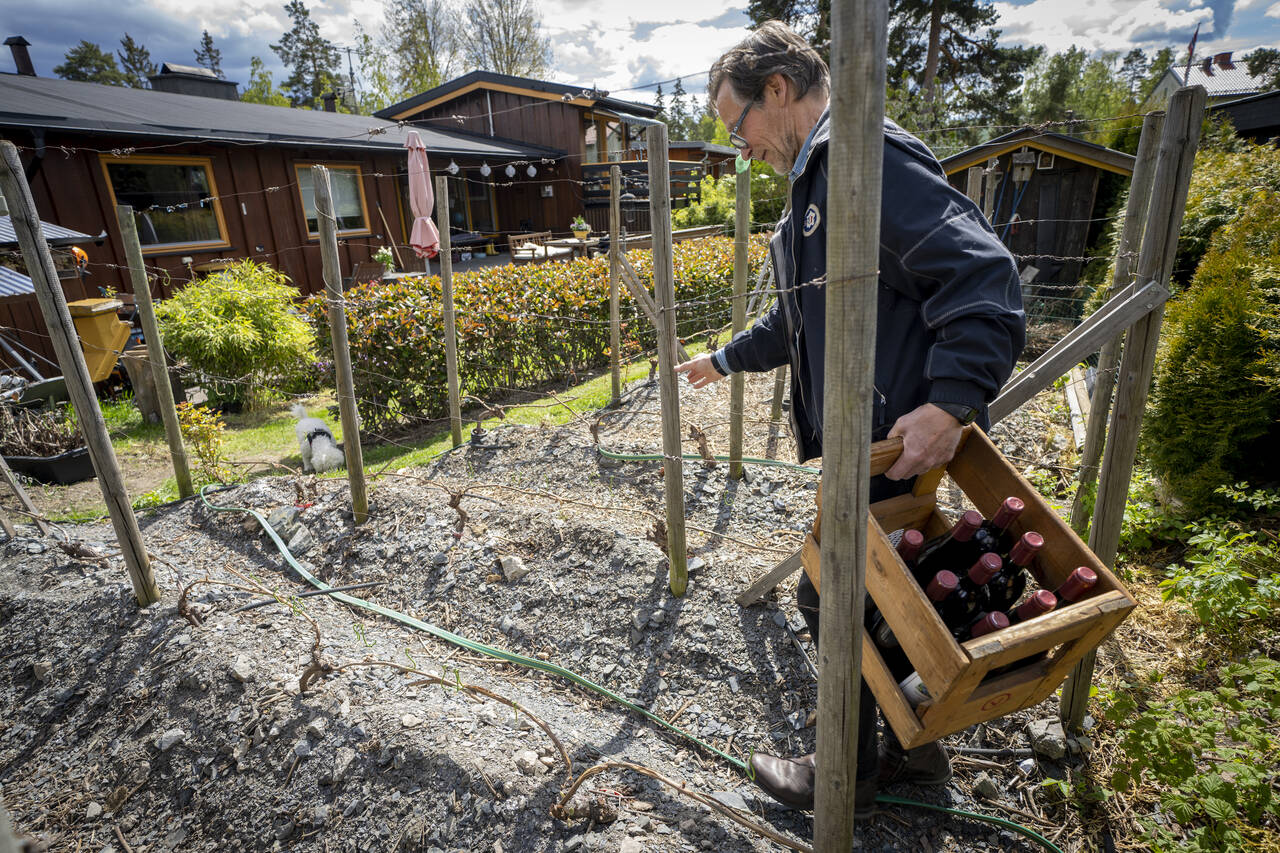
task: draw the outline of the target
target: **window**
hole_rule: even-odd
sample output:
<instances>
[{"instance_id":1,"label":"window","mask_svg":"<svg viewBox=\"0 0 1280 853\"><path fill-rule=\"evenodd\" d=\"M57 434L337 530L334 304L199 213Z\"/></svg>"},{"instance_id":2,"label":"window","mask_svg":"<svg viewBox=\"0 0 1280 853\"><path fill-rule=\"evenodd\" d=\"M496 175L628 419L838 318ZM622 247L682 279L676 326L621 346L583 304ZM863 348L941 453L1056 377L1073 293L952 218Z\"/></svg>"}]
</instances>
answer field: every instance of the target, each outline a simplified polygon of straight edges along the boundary
<instances>
[{"instance_id":1,"label":"window","mask_svg":"<svg viewBox=\"0 0 1280 853\"><path fill-rule=\"evenodd\" d=\"M625 137L626 125L615 121L605 123L605 132L607 156L607 160L613 162L624 160L626 148L626 142Z\"/></svg>"},{"instance_id":2,"label":"window","mask_svg":"<svg viewBox=\"0 0 1280 853\"><path fill-rule=\"evenodd\" d=\"M361 174L359 166L320 164L329 169L331 194L337 226L337 233L341 236L370 233ZM295 166L304 215L309 236L318 236L319 232L315 204L312 163L302 163Z\"/></svg>"},{"instance_id":3,"label":"window","mask_svg":"<svg viewBox=\"0 0 1280 853\"><path fill-rule=\"evenodd\" d=\"M104 155L101 159L114 203L133 207L140 244L146 253L177 249L229 246L210 159L198 157L165 157L143 156L120 158Z\"/></svg>"},{"instance_id":4,"label":"window","mask_svg":"<svg viewBox=\"0 0 1280 853\"><path fill-rule=\"evenodd\" d=\"M591 113L584 114L583 135L584 163L615 162L628 159L628 126L619 120L601 117Z\"/></svg>"},{"instance_id":5,"label":"window","mask_svg":"<svg viewBox=\"0 0 1280 853\"><path fill-rule=\"evenodd\" d=\"M480 175L478 171L468 170L457 176L448 177L449 197L449 213L450 225L453 233L475 232L486 233L497 231L497 224L493 193L493 184Z\"/></svg>"},{"instance_id":6,"label":"window","mask_svg":"<svg viewBox=\"0 0 1280 853\"><path fill-rule=\"evenodd\" d=\"M597 125L594 117L588 115L585 120L584 129L584 155L583 162L588 163L598 162L599 158L598 149L598 134Z\"/></svg>"}]
</instances>

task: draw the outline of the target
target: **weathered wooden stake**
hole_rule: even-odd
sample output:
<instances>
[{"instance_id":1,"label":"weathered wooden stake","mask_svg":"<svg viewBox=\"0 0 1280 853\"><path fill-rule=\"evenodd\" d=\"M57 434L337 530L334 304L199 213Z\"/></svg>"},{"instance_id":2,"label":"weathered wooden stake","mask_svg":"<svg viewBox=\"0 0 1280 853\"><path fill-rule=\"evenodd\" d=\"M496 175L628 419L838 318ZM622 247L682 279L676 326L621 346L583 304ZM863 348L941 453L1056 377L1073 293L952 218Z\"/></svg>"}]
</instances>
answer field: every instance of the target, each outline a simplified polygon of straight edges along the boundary
<instances>
[{"instance_id":1,"label":"weathered wooden stake","mask_svg":"<svg viewBox=\"0 0 1280 853\"><path fill-rule=\"evenodd\" d=\"M194 492L181 430L177 415L165 353L151 298L149 280L147 276L132 206L118 205L115 210L120 228L137 310L141 319L151 370L176 480L181 498L190 497Z\"/></svg>"},{"instance_id":2,"label":"weathered wooden stake","mask_svg":"<svg viewBox=\"0 0 1280 853\"><path fill-rule=\"evenodd\" d=\"M4 459L0 456L0 477L17 497L23 509L30 517L40 531L42 535L49 535L50 531L49 527L39 514L37 509Z\"/></svg>"},{"instance_id":3,"label":"weathered wooden stake","mask_svg":"<svg viewBox=\"0 0 1280 853\"><path fill-rule=\"evenodd\" d=\"M775 423L780 420L782 415L782 406L787 386L787 365L782 365L776 369L775 374L774 390L771 403L770 420Z\"/></svg>"},{"instance_id":4,"label":"weathered wooden stake","mask_svg":"<svg viewBox=\"0 0 1280 853\"><path fill-rule=\"evenodd\" d=\"M457 351L456 316L453 300L451 250L451 238L449 222L449 191L447 177L438 175L435 180L436 220L440 227L440 253L443 317L445 334L446 362L452 446L457 448L462 442L462 429Z\"/></svg>"},{"instance_id":5,"label":"weathered wooden stake","mask_svg":"<svg viewBox=\"0 0 1280 853\"><path fill-rule=\"evenodd\" d=\"M983 201L982 196L982 182L984 169L980 166L972 166L967 171L966 195L976 204L981 207Z\"/></svg>"},{"instance_id":6,"label":"weathered wooden stake","mask_svg":"<svg viewBox=\"0 0 1280 853\"><path fill-rule=\"evenodd\" d=\"M823 515L820 560L823 571L820 607L823 629L819 657L814 838L816 853L847 853L852 845L854 822L866 560L875 346L887 27L887 0L836 0L831 7L831 138L828 157L826 325L826 390L823 419Z\"/></svg>"},{"instance_id":7,"label":"weathered wooden stake","mask_svg":"<svg viewBox=\"0 0 1280 853\"><path fill-rule=\"evenodd\" d=\"M1088 541L1091 549L1106 566L1114 565L1147 395L1152 376L1164 311L1161 305L1137 322L1127 333L1117 379L1117 389L1101 468L1098 494ZM1167 288L1170 279L1206 102L1205 88L1197 86L1180 89L1170 97L1156 162L1148 216L1137 267L1138 281L1154 280ZM1096 654L1091 652L1079 662L1063 689L1059 715L1069 728L1078 729L1083 719L1088 700Z\"/></svg>"},{"instance_id":8,"label":"weathered wooden stake","mask_svg":"<svg viewBox=\"0 0 1280 853\"><path fill-rule=\"evenodd\" d=\"M610 315L610 358L611 380L611 405L620 405L621 393L620 350L621 346L620 321L620 299L619 286L620 270L619 257L623 250L620 240L620 208L621 178L620 167L615 165L610 168L610 245L609 255L610 275L609 297Z\"/></svg>"},{"instance_id":9,"label":"weathered wooden stake","mask_svg":"<svg viewBox=\"0 0 1280 853\"><path fill-rule=\"evenodd\" d=\"M1101 348L1080 464L1079 483L1072 505L1070 524L1079 535L1085 536L1089 518L1089 504L1087 497L1095 483L1104 441L1106 422L1110 409L1123 333L1104 344ZM1164 120L1163 112L1154 112L1145 117L1130 186L1129 195L1116 258L1114 274L1108 298L1130 282L1134 256L1138 250L1143 226L1147 219L1155 161Z\"/></svg>"},{"instance_id":10,"label":"weathered wooden stake","mask_svg":"<svg viewBox=\"0 0 1280 853\"><path fill-rule=\"evenodd\" d=\"M748 242L751 210L750 171L746 170L736 174L734 279L731 309L732 332L734 336L745 329L748 269ZM729 441L730 479L741 479L743 475L742 455L743 449L743 427L745 384L745 376L741 371L730 375L730 437Z\"/></svg>"},{"instance_id":11,"label":"weathered wooden stake","mask_svg":"<svg viewBox=\"0 0 1280 853\"><path fill-rule=\"evenodd\" d=\"M986 181L982 209L985 218L990 222L993 215L996 194L999 183L997 179L998 175L999 162L998 158L989 158L984 173Z\"/></svg>"},{"instance_id":12,"label":"weathered wooden stake","mask_svg":"<svg viewBox=\"0 0 1280 853\"><path fill-rule=\"evenodd\" d=\"M682 597L687 589L687 563L683 484L683 467L678 386L674 368L677 351L677 319L675 303L670 206L670 179L666 125L656 124L648 128L647 135L654 289L657 303L658 351L664 463L664 487L666 502L667 550L669 561L669 586L673 596Z\"/></svg>"},{"instance_id":13,"label":"weathered wooden stake","mask_svg":"<svg viewBox=\"0 0 1280 853\"><path fill-rule=\"evenodd\" d=\"M13 226L70 396L138 602L144 606L159 601L160 594L103 417L47 243L17 149L9 141L0 141L0 188L7 201Z\"/></svg>"},{"instance_id":14,"label":"weathered wooden stake","mask_svg":"<svg viewBox=\"0 0 1280 853\"><path fill-rule=\"evenodd\" d=\"M344 452L355 524L362 524L368 519L368 503L353 377L345 318L345 300L342 288L342 278L338 253L336 221L334 217L329 172L323 165L312 166L315 205L319 227L324 279L334 361L338 399L343 430Z\"/></svg>"}]
</instances>

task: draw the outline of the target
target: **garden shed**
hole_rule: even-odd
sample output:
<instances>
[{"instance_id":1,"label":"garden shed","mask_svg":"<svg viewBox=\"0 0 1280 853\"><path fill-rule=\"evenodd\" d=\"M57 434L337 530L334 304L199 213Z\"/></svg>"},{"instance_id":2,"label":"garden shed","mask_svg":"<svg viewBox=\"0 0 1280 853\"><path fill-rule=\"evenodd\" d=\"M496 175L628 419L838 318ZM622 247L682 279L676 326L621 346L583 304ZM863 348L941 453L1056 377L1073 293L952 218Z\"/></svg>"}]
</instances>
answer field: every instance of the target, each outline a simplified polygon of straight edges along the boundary
<instances>
[{"instance_id":1,"label":"garden shed","mask_svg":"<svg viewBox=\"0 0 1280 853\"><path fill-rule=\"evenodd\" d=\"M1102 204L1115 195L1117 181L1124 183L1132 174L1134 159L1131 155L1066 135L1026 126L940 161L952 185L965 192L970 167L983 167L980 204L996 232L1016 258L1023 281L1041 284L1076 284L1085 264L1086 251L1104 227Z\"/></svg>"}]
</instances>

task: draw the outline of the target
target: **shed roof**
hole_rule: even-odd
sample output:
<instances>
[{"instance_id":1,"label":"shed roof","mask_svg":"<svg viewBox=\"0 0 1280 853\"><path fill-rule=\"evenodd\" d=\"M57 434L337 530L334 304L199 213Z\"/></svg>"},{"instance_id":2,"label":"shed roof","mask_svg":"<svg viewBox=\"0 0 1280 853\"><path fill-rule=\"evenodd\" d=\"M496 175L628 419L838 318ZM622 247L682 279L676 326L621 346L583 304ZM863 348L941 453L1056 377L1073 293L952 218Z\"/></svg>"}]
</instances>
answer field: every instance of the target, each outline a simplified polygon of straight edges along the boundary
<instances>
[{"instance_id":1,"label":"shed roof","mask_svg":"<svg viewBox=\"0 0 1280 853\"><path fill-rule=\"evenodd\" d=\"M374 117L266 105L190 95L5 73L0 76L0 128L65 130L70 132L293 146L356 149L403 149L409 128ZM450 130L416 128L429 153L496 158L539 158L560 153L543 147Z\"/></svg>"},{"instance_id":2,"label":"shed roof","mask_svg":"<svg viewBox=\"0 0 1280 853\"><path fill-rule=\"evenodd\" d=\"M1132 155L1062 134L1044 131L1034 127L1026 126L955 154L941 161L944 171L950 175L975 165L983 165L988 159L1025 146L1055 154L1105 170L1125 175L1132 175L1135 159Z\"/></svg>"},{"instance_id":3,"label":"shed roof","mask_svg":"<svg viewBox=\"0 0 1280 853\"><path fill-rule=\"evenodd\" d=\"M739 152L731 147L717 144L700 140L671 140L668 144L668 148L692 148L715 154L722 154L728 156L736 156Z\"/></svg>"},{"instance_id":4,"label":"shed roof","mask_svg":"<svg viewBox=\"0 0 1280 853\"><path fill-rule=\"evenodd\" d=\"M448 101L476 89L510 92L548 100L564 100L581 106L592 107L597 106L650 119L658 113L657 108L652 105L608 97L609 92L590 87L569 85L481 70L475 70L377 112L375 116L386 119L403 119L414 113Z\"/></svg>"},{"instance_id":5,"label":"shed roof","mask_svg":"<svg viewBox=\"0 0 1280 853\"><path fill-rule=\"evenodd\" d=\"M1244 62L1227 62L1231 67L1225 68L1210 61L1206 71L1206 61L1196 61L1188 70L1185 64L1167 69L1158 86L1163 86L1171 81L1173 90L1183 86L1203 86L1209 98L1217 98L1225 96L1253 94L1263 88L1261 77L1255 77L1249 74Z\"/></svg>"},{"instance_id":6,"label":"shed roof","mask_svg":"<svg viewBox=\"0 0 1280 853\"><path fill-rule=\"evenodd\" d=\"M41 227L46 241L49 245L56 246L70 245L81 242L95 240L93 236L41 220ZM11 216L3 214L0 218L0 247L11 247L18 246L19 242L13 226Z\"/></svg>"},{"instance_id":7,"label":"shed roof","mask_svg":"<svg viewBox=\"0 0 1280 853\"><path fill-rule=\"evenodd\" d=\"M0 298L34 294L34 285L30 277L7 267L0 266Z\"/></svg>"}]
</instances>

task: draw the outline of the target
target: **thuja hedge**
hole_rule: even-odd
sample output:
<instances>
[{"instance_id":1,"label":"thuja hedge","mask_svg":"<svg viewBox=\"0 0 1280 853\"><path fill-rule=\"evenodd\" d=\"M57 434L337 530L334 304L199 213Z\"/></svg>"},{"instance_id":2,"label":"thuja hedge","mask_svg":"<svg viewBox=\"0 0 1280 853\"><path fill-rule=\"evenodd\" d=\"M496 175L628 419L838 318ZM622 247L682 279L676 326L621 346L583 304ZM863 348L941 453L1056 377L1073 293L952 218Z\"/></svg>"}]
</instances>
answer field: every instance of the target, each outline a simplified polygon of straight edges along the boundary
<instances>
[{"instance_id":1,"label":"thuja hedge","mask_svg":"<svg viewBox=\"0 0 1280 853\"><path fill-rule=\"evenodd\" d=\"M579 372L607 365L609 353L609 269L606 257L536 264L495 266L453 275L461 393L487 399L572 378ZM360 286L347 292L347 328L360 415L366 427L375 430L444 416L448 410L440 278L434 276ZM728 324L733 272L733 239L717 237L675 244L673 255L680 336ZM624 353L652 348L655 338L650 322L638 312L624 286L622 292ZM318 294L304 304L314 323L323 359L333 360L324 300ZM652 291L650 251L633 250L627 256ZM753 236L748 253L753 273L767 257L766 238Z\"/></svg>"}]
</instances>

